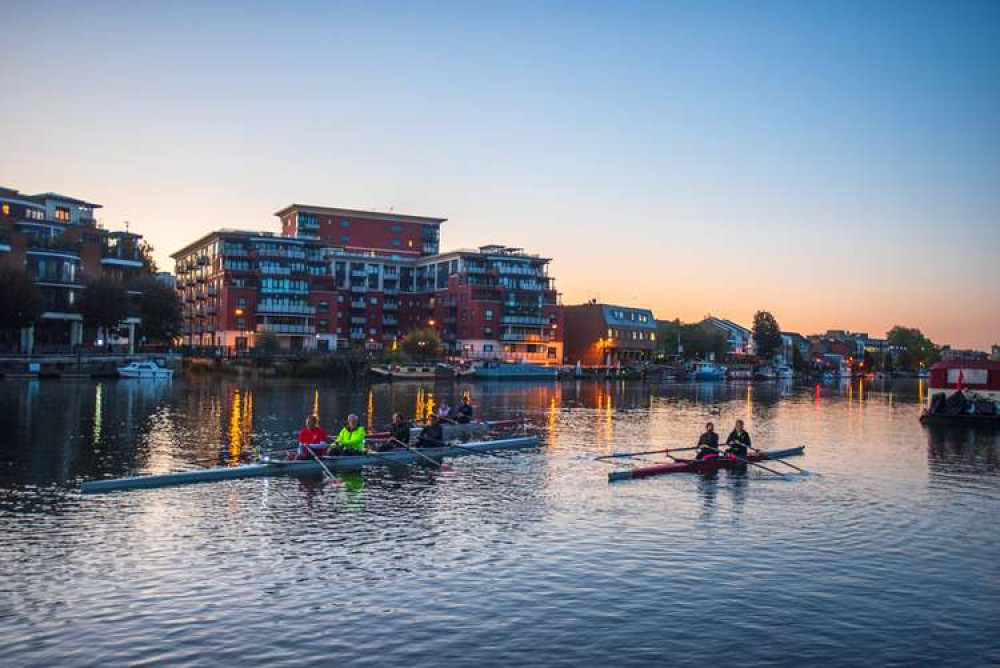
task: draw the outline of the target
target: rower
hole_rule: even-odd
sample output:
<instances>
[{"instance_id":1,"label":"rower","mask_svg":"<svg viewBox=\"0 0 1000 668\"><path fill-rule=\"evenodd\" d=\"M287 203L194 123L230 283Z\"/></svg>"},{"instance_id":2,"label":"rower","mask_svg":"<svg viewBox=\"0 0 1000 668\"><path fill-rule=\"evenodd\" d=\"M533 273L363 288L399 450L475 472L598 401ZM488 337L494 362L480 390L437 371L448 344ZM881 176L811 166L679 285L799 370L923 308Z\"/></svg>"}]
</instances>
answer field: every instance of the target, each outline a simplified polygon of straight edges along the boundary
<instances>
[{"instance_id":1,"label":"rower","mask_svg":"<svg viewBox=\"0 0 1000 668\"><path fill-rule=\"evenodd\" d=\"M390 436L389 447L386 449L391 449L408 445L410 441L411 427L410 423L405 420L400 412L394 412L389 430Z\"/></svg>"},{"instance_id":2,"label":"rower","mask_svg":"<svg viewBox=\"0 0 1000 668\"><path fill-rule=\"evenodd\" d=\"M460 424L467 424L471 422L473 417L473 408L470 403L468 397L464 397L460 406L457 407L454 412L456 413L455 418L456 422Z\"/></svg>"},{"instance_id":3,"label":"rower","mask_svg":"<svg viewBox=\"0 0 1000 668\"><path fill-rule=\"evenodd\" d=\"M699 448L695 458L699 460L709 457L709 458L718 456L719 436L714 430L714 422L708 422L705 426L705 431L700 437L697 444Z\"/></svg>"},{"instance_id":4,"label":"rower","mask_svg":"<svg viewBox=\"0 0 1000 668\"><path fill-rule=\"evenodd\" d=\"M748 452L752 447L749 433L745 431L743 420L736 420L733 431L729 435L726 442L727 448L727 454L740 458L746 459Z\"/></svg>"},{"instance_id":5,"label":"rower","mask_svg":"<svg viewBox=\"0 0 1000 668\"><path fill-rule=\"evenodd\" d=\"M298 451L295 458L300 460L305 459L311 459L310 450L318 456L322 457L327 455L328 451L327 444L329 440L327 433L319 424L319 419L317 414L311 414L307 417L304 428L299 431L298 438Z\"/></svg>"},{"instance_id":6,"label":"rower","mask_svg":"<svg viewBox=\"0 0 1000 668\"><path fill-rule=\"evenodd\" d=\"M359 423L359 417L355 414L349 414L345 425L338 434L333 449L337 455L359 455L365 453L365 429Z\"/></svg>"},{"instance_id":7,"label":"rower","mask_svg":"<svg viewBox=\"0 0 1000 668\"><path fill-rule=\"evenodd\" d=\"M438 409L436 416L441 420L448 420L450 421L452 409L450 407L446 402L442 402Z\"/></svg>"},{"instance_id":8,"label":"rower","mask_svg":"<svg viewBox=\"0 0 1000 668\"><path fill-rule=\"evenodd\" d=\"M441 447L444 443L444 437L443 428L437 415L432 414L429 418L427 425L423 427L418 437L417 447L423 448L432 447Z\"/></svg>"}]
</instances>

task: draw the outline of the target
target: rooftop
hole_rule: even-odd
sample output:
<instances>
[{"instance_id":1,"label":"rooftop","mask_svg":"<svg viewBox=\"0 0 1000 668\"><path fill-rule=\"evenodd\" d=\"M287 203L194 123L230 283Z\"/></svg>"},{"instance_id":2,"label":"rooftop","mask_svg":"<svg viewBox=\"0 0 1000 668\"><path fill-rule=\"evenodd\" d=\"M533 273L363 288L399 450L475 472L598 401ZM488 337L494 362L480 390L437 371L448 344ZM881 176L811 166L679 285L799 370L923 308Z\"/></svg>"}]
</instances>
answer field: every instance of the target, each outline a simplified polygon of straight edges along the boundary
<instances>
[{"instance_id":1,"label":"rooftop","mask_svg":"<svg viewBox=\"0 0 1000 668\"><path fill-rule=\"evenodd\" d=\"M281 209L273 214L279 217L294 211L304 212L363 219L369 219L402 222L410 222L439 224L445 222L447 218L420 216L391 212L382 212L374 210L361 210L310 205L293 203Z\"/></svg>"}]
</instances>

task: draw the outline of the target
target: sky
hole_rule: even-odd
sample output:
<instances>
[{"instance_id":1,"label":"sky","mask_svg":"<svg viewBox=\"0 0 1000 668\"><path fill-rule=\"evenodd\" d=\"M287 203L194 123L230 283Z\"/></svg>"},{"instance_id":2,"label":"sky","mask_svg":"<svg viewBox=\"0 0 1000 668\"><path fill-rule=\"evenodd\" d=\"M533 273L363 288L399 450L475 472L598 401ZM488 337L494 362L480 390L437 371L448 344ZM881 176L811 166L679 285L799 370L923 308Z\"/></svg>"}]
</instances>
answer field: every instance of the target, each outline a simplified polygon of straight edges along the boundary
<instances>
[{"instance_id":1,"label":"sky","mask_svg":"<svg viewBox=\"0 0 1000 668\"><path fill-rule=\"evenodd\" d=\"M173 269L169 254L214 228L279 229L273 213L292 202L445 217L442 249L504 243L553 258L550 270L566 304L590 300L649 307L660 317L695 321L710 313L748 324L756 310L770 310L786 330L814 333L833 328L882 334L895 324L919 327L938 343L981 348L1000 341L1000 5L996 2L435 2L168 2L0 2L0 184L27 192L55 191L104 204L98 216L112 230L129 225L153 244L161 267Z\"/></svg>"}]
</instances>

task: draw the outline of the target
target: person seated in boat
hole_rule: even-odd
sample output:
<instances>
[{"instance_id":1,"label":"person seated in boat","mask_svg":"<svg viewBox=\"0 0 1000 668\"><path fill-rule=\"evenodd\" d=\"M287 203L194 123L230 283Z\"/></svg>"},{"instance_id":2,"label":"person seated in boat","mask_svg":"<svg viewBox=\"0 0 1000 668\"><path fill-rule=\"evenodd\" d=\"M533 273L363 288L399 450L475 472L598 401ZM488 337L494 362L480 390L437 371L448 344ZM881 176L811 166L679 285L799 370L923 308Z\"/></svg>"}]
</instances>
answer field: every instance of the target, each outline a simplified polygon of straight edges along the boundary
<instances>
[{"instance_id":1,"label":"person seated in boat","mask_svg":"<svg viewBox=\"0 0 1000 668\"><path fill-rule=\"evenodd\" d=\"M410 423L404 419L401 413L395 412L393 415L389 430L390 434L390 440L386 449L393 449L397 447L401 447L410 443L411 427Z\"/></svg>"},{"instance_id":2,"label":"person seated in boat","mask_svg":"<svg viewBox=\"0 0 1000 668\"><path fill-rule=\"evenodd\" d=\"M359 417L355 414L349 414L346 423L337 436L332 449L332 454L341 456L346 455L359 455L365 453L365 429L359 423Z\"/></svg>"},{"instance_id":3,"label":"person seated in boat","mask_svg":"<svg viewBox=\"0 0 1000 668\"><path fill-rule=\"evenodd\" d=\"M441 422L437 415L432 414L429 418L427 425L423 427L418 437L417 447L423 448L432 447L441 447L444 443L444 434Z\"/></svg>"},{"instance_id":4,"label":"person seated in boat","mask_svg":"<svg viewBox=\"0 0 1000 668\"><path fill-rule=\"evenodd\" d=\"M298 438L298 452L295 459L311 459L310 450L320 457L327 455L329 438L326 431L320 426L318 415L312 414L307 417L304 427L299 431Z\"/></svg>"},{"instance_id":5,"label":"person seated in boat","mask_svg":"<svg viewBox=\"0 0 1000 668\"><path fill-rule=\"evenodd\" d=\"M460 405L453 410L454 416L454 421L460 424L467 424L471 422L473 417L473 409L467 397L465 397Z\"/></svg>"},{"instance_id":6,"label":"person seated in boat","mask_svg":"<svg viewBox=\"0 0 1000 668\"><path fill-rule=\"evenodd\" d=\"M734 428L726 440L727 449L726 453L738 458L745 459L752 448L750 434L744 430L744 424L742 420L736 420Z\"/></svg>"},{"instance_id":7,"label":"person seated in boat","mask_svg":"<svg viewBox=\"0 0 1000 668\"><path fill-rule=\"evenodd\" d=\"M448 402L443 402L439 407L436 416L440 421L451 421L451 417L452 411L451 407L446 403Z\"/></svg>"},{"instance_id":8,"label":"person seated in boat","mask_svg":"<svg viewBox=\"0 0 1000 668\"><path fill-rule=\"evenodd\" d=\"M707 457L710 458L718 456L719 440L719 436L714 430L714 422L708 422L705 426L705 432L700 436L697 444L698 448L696 459L700 460Z\"/></svg>"}]
</instances>

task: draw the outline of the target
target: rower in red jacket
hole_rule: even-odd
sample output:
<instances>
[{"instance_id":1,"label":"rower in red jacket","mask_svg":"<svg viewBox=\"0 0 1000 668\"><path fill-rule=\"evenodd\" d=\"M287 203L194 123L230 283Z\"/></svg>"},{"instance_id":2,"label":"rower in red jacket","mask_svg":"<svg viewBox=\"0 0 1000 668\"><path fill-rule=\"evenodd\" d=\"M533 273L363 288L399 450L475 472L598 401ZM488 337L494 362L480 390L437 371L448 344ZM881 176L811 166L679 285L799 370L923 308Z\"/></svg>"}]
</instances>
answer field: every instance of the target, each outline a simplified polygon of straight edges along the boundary
<instances>
[{"instance_id":1,"label":"rower in red jacket","mask_svg":"<svg viewBox=\"0 0 1000 668\"><path fill-rule=\"evenodd\" d=\"M319 424L319 419L317 415L311 414L307 418L304 428L299 431L298 438L298 453L295 459L311 459L310 450L320 457L326 456L328 452L328 444L329 439L327 433Z\"/></svg>"}]
</instances>

